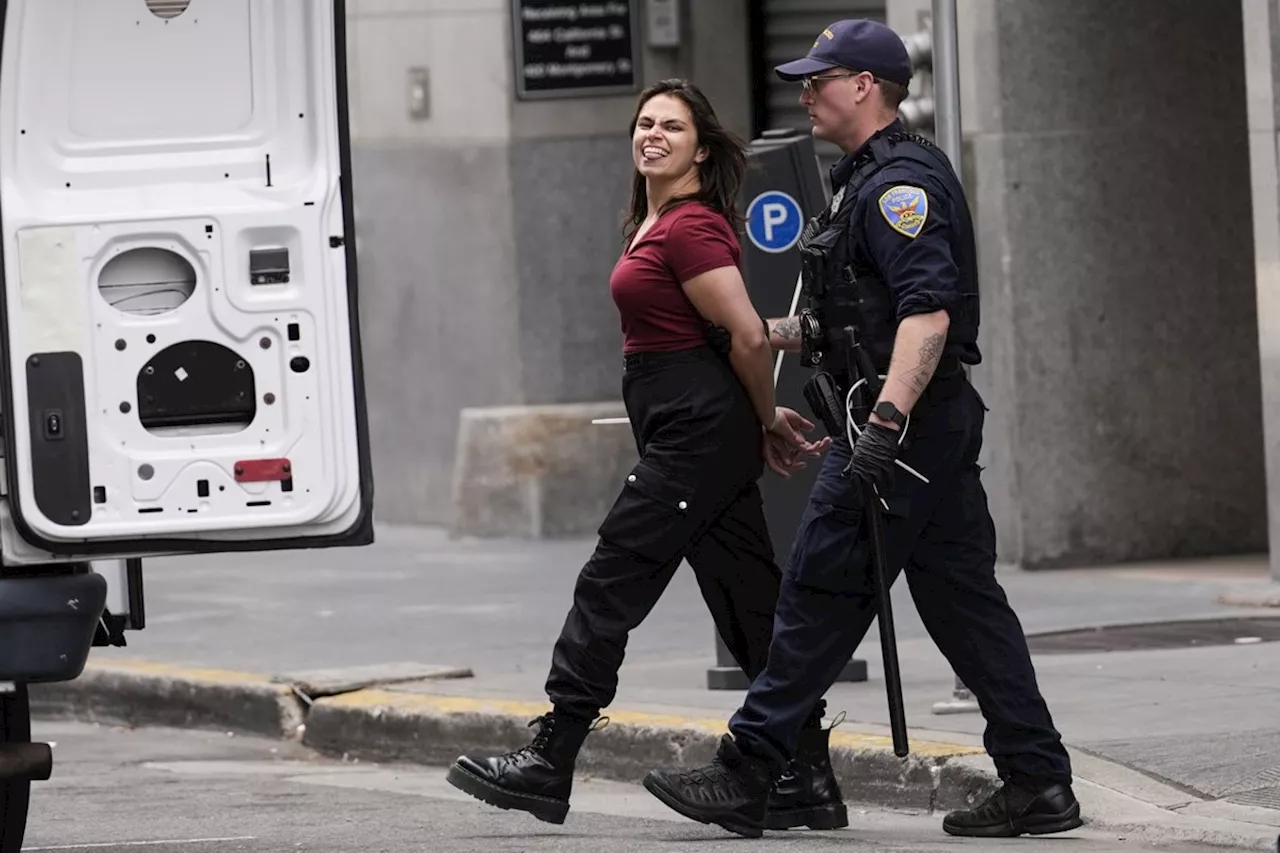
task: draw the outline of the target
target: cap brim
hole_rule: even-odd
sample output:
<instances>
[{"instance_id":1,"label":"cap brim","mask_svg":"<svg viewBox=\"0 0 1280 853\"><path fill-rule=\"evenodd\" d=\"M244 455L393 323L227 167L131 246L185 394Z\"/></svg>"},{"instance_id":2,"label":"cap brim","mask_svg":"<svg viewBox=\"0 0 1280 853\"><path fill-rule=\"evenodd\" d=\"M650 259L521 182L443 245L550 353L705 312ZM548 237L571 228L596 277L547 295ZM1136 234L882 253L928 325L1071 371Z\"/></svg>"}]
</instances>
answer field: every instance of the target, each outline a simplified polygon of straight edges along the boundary
<instances>
[{"instance_id":1,"label":"cap brim","mask_svg":"<svg viewBox=\"0 0 1280 853\"><path fill-rule=\"evenodd\" d=\"M826 62L812 58L807 57L774 67L775 72L780 78L790 81L794 81L815 73L837 67L836 63Z\"/></svg>"}]
</instances>

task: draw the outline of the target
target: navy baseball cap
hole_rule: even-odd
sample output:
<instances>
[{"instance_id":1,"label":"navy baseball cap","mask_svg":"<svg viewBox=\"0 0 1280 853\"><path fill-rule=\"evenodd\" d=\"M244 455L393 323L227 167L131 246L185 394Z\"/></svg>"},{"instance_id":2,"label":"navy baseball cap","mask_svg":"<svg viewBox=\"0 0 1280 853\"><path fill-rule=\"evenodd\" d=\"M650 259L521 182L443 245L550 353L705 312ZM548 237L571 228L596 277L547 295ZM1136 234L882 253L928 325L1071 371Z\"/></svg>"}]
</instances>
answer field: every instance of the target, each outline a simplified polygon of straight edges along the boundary
<instances>
[{"instance_id":1,"label":"navy baseball cap","mask_svg":"<svg viewBox=\"0 0 1280 853\"><path fill-rule=\"evenodd\" d=\"M806 57L776 67L775 71L783 80L796 80L831 68L840 67L855 71L866 71L886 80L908 86L912 75L912 68L906 47L898 34L885 25L866 19L848 19L832 23L818 36Z\"/></svg>"}]
</instances>

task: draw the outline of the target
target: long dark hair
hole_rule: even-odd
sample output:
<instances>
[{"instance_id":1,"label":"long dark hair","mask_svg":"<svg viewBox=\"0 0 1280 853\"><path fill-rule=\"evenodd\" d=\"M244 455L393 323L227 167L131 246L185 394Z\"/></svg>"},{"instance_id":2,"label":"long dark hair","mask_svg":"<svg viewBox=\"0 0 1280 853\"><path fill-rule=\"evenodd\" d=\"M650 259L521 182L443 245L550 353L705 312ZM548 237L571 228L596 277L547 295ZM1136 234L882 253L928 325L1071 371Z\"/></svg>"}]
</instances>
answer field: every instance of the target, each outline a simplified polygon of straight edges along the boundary
<instances>
[{"instance_id":1,"label":"long dark hair","mask_svg":"<svg viewBox=\"0 0 1280 853\"><path fill-rule=\"evenodd\" d=\"M672 95L681 99L690 111L696 132L698 145L708 149L708 155L698 166L700 185L698 192L674 197L665 204L660 214L680 203L691 200L700 202L726 217L736 231L742 226L742 217L738 211L738 199L747 165L746 148L740 139L721 124L709 101L697 86L683 79L667 79L651 85L640 94L629 129L633 139L641 110L650 99L658 95ZM646 178L637 170L634 174L630 210L624 222L624 241L629 240L648 215Z\"/></svg>"}]
</instances>

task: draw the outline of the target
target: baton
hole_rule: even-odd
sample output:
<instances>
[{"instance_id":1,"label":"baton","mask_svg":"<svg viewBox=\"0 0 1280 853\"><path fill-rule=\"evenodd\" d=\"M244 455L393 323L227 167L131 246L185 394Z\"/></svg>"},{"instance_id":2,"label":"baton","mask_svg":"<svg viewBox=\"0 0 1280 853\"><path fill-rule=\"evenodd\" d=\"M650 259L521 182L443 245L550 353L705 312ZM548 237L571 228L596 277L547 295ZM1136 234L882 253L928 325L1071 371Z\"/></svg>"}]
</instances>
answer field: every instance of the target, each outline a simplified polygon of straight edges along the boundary
<instances>
[{"instance_id":1,"label":"baton","mask_svg":"<svg viewBox=\"0 0 1280 853\"><path fill-rule=\"evenodd\" d=\"M893 748L896 756L905 757L909 752L902 688L891 605L889 576L886 564L886 536L879 498L872 483L863 481L861 485L867 523L869 527L878 622L884 665ZM867 423L871 408L880 393L879 379L869 355L861 346L853 327L844 327L850 380L856 384L858 376L866 381L853 390L853 415L856 422Z\"/></svg>"}]
</instances>

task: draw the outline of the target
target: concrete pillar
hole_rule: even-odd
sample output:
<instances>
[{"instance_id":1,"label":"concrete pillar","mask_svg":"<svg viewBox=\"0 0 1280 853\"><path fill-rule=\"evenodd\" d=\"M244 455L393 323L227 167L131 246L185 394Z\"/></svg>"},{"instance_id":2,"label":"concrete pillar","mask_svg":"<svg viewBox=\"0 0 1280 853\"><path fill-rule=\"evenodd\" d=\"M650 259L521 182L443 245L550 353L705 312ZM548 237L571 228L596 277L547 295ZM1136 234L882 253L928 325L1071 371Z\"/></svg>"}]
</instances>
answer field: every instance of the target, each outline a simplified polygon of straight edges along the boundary
<instances>
[{"instance_id":1,"label":"concrete pillar","mask_svg":"<svg viewBox=\"0 0 1280 853\"><path fill-rule=\"evenodd\" d=\"M507 39L507 4L501 0L356 0L348 3L354 185L358 222L362 324L376 488L376 511L381 521L437 523L448 518L453 456L459 409L467 405L522 402L518 317L516 310L516 249L512 234L510 144L512 126ZM408 114L409 75L415 67L426 71L428 112L420 119ZM467 365L475 369L464 381L459 370Z\"/></svg>"},{"instance_id":2,"label":"concrete pillar","mask_svg":"<svg viewBox=\"0 0 1280 853\"><path fill-rule=\"evenodd\" d=\"M1275 63L1280 59L1280 3L1275 0L1242 0L1247 95L1256 285L1258 342L1260 355L1262 404L1268 504L1268 527L1272 541L1280 541L1280 159L1278 153L1280 117L1280 70ZM1272 549L1270 557L1272 579L1280 582L1280 551Z\"/></svg>"},{"instance_id":3,"label":"concrete pillar","mask_svg":"<svg viewBox=\"0 0 1280 853\"><path fill-rule=\"evenodd\" d=\"M1016 0L965 0L960 24L964 132L969 179L981 247L984 363L972 374L988 405L984 475L999 533L1001 560L1033 567L1259 551L1268 544L1254 265L1254 229L1240 226L1251 184L1240 5L1177 0L1086 0L1072 4Z\"/></svg>"},{"instance_id":4,"label":"concrete pillar","mask_svg":"<svg viewBox=\"0 0 1280 853\"><path fill-rule=\"evenodd\" d=\"M531 441L567 415L544 407L581 405L569 419L601 414L599 402L620 401L621 335L607 280L620 250L620 225L630 192L629 123L636 95L521 101L516 98L511 0L348 0L353 121L354 180L359 219L363 325L379 519L392 522L446 524L468 513L454 508L470 472L455 469L455 458L494 461L486 448L458 447L479 435L522 460L519 471L539 471L546 459L539 448L500 446ZM750 113L746 0L682 0L682 44L650 50L643 35L639 67L644 83L695 71L719 110L745 134ZM625 427L611 427L622 440L592 450L614 458L578 460L575 488L616 493L631 436ZM520 524L487 515L489 530L574 532L593 529L603 514L599 499L573 503L572 517ZM408 93L412 69L423 69L429 93L425 117L410 115ZM543 517L527 481L513 482L501 501ZM482 424L484 410L520 422L520 428L490 429ZM497 481L462 498L462 502L496 502ZM460 414L466 409L468 430L459 437Z\"/></svg>"}]
</instances>

